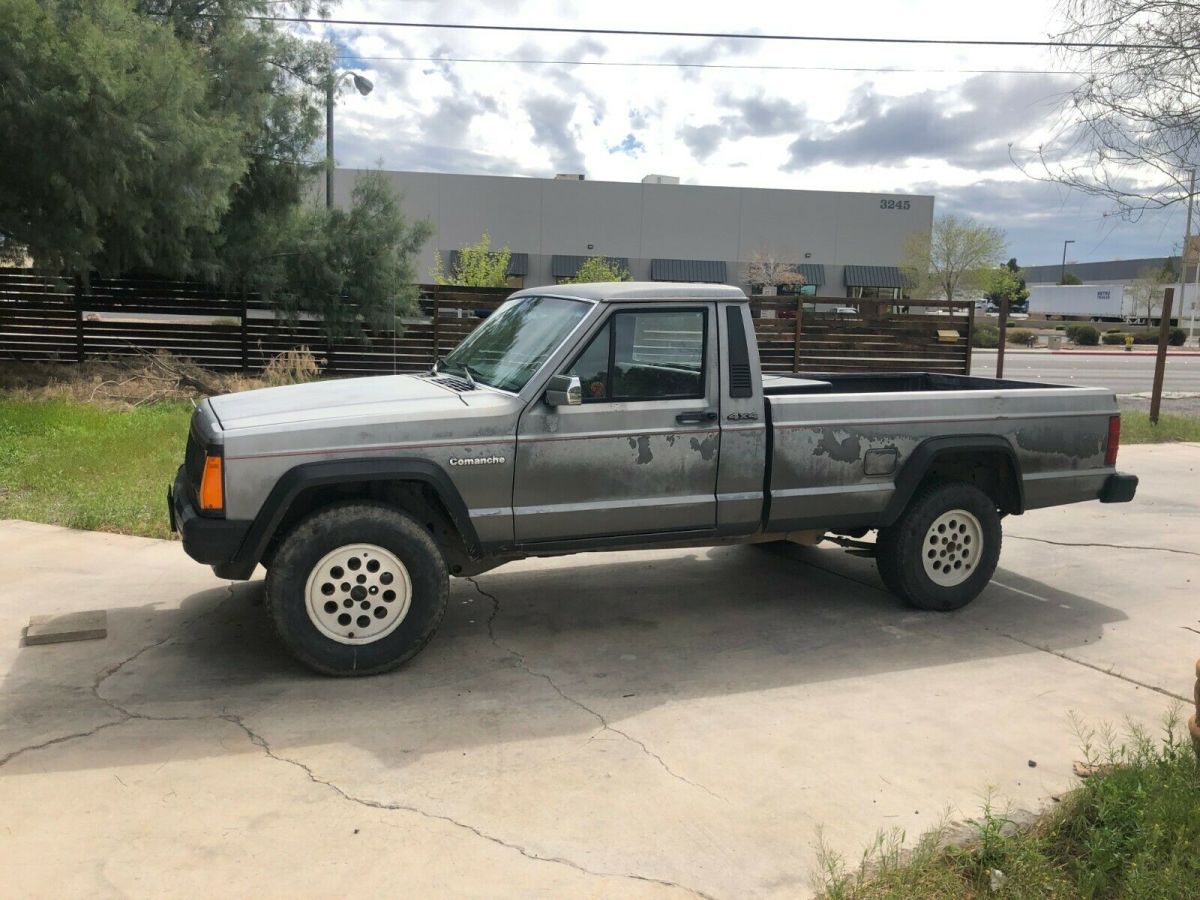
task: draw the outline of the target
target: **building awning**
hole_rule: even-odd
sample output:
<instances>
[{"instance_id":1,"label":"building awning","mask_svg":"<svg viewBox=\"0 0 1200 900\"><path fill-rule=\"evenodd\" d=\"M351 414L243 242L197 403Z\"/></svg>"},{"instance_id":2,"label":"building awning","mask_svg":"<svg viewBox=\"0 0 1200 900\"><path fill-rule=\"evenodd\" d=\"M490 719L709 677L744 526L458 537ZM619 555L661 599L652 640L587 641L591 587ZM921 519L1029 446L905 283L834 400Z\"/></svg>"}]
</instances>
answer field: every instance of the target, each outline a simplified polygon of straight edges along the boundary
<instances>
[{"instance_id":1,"label":"building awning","mask_svg":"<svg viewBox=\"0 0 1200 900\"><path fill-rule=\"evenodd\" d=\"M825 284L825 273L823 264L800 263L793 267L803 276L805 284L810 285L820 286Z\"/></svg>"},{"instance_id":2,"label":"building awning","mask_svg":"<svg viewBox=\"0 0 1200 900\"><path fill-rule=\"evenodd\" d=\"M726 262L713 260L667 259L651 259L650 280L662 281L713 283L726 283Z\"/></svg>"},{"instance_id":3,"label":"building awning","mask_svg":"<svg viewBox=\"0 0 1200 900\"><path fill-rule=\"evenodd\" d=\"M903 289L910 286L910 280L898 266L868 266L846 265L844 269L844 284L848 287L877 288L888 288Z\"/></svg>"},{"instance_id":4,"label":"building awning","mask_svg":"<svg viewBox=\"0 0 1200 900\"><path fill-rule=\"evenodd\" d=\"M592 257L588 256L562 255L553 255L551 261L551 273L553 278L573 278L585 262ZM611 265L629 271L629 259L624 257L605 257Z\"/></svg>"},{"instance_id":5,"label":"building awning","mask_svg":"<svg viewBox=\"0 0 1200 900\"><path fill-rule=\"evenodd\" d=\"M524 277L528 275L529 267L529 253L523 253L511 252L508 267L506 273L507 277ZM457 267L459 254L459 250L451 250L448 255L448 265L451 272Z\"/></svg>"}]
</instances>

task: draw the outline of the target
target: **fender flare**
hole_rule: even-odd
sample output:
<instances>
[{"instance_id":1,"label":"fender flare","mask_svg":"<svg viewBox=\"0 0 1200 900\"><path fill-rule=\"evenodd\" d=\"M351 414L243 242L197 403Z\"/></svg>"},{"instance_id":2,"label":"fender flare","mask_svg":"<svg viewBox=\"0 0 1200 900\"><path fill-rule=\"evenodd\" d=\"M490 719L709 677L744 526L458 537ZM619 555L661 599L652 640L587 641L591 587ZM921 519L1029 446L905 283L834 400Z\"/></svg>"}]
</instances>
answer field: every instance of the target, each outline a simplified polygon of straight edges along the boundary
<instances>
[{"instance_id":1,"label":"fender flare","mask_svg":"<svg viewBox=\"0 0 1200 900\"><path fill-rule=\"evenodd\" d=\"M952 454L975 451L1000 454L1007 462L1016 492L1016 507L1009 512L1020 515L1024 510L1024 491L1019 460L1010 442L999 435L968 435L943 436L926 439L912 451L895 479L895 490L881 516L881 525L886 526L893 524L901 515L930 469L939 458Z\"/></svg>"},{"instance_id":2,"label":"fender flare","mask_svg":"<svg viewBox=\"0 0 1200 900\"><path fill-rule=\"evenodd\" d=\"M261 559L284 517L297 497L305 490L320 486L385 481L417 482L429 486L444 505L464 541L468 553L475 559L482 555L478 535L459 491L447 474L438 464L423 458L343 458L298 465L285 472L277 481L253 521L237 554L225 571L247 573L236 577L247 578Z\"/></svg>"}]
</instances>

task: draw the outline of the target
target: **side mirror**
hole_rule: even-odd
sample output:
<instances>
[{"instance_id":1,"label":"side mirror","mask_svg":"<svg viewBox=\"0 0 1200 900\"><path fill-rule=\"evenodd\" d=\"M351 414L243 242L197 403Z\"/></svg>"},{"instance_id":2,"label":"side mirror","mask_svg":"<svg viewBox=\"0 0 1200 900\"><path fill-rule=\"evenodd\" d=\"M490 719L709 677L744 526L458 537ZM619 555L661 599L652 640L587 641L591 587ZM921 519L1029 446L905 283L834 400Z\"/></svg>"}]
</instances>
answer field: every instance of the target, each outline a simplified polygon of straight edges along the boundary
<instances>
[{"instance_id":1,"label":"side mirror","mask_svg":"<svg viewBox=\"0 0 1200 900\"><path fill-rule=\"evenodd\" d=\"M580 405L582 401L582 389L581 382L578 376L560 374L554 376L549 380L545 394L545 402L552 407Z\"/></svg>"}]
</instances>

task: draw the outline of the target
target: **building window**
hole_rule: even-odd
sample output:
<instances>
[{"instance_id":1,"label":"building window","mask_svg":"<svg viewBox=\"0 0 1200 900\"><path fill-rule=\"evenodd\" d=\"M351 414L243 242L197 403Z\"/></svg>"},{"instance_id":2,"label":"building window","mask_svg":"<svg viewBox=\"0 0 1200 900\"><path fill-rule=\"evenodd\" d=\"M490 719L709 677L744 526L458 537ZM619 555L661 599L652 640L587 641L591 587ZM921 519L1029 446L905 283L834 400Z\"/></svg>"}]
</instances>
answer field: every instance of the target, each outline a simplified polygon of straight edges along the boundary
<instances>
[{"instance_id":1,"label":"building window","mask_svg":"<svg viewBox=\"0 0 1200 900\"><path fill-rule=\"evenodd\" d=\"M808 297L815 296L817 291L817 284L786 284L777 286L777 296L801 296ZM759 284L751 284L751 295L755 296L763 294L763 285Z\"/></svg>"},{"instance_id":2,"label":"building window","mask_svg":"<svg viewBox=\"0 0 1200 900\"><path fill-rule=\"evenodd\" d=\"M846 294L847 298L856 299L860 298L871 299L900 299L900 289L887 287L863 287L848 287Z\"/></svg>"}]
</instances>

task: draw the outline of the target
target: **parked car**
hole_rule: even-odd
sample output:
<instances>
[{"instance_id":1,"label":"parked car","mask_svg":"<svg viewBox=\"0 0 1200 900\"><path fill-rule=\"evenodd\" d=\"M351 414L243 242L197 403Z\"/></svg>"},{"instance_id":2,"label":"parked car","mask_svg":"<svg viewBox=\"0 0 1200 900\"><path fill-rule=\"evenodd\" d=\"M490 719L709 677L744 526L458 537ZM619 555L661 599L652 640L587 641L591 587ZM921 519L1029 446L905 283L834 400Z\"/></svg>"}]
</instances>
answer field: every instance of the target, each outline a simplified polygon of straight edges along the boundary
<instances>
[{"instance_id":1,"label":"parked car","mask_svg":"<svg viewBox=\"0 0 1200 900\"><path fill-rule=\"evenodd\" d=\"M953 610L969 602L988 584L999 558L1003 517L1077 501L1126 502L1134 496L1137 478L1116 472L1120 418L1112 391L977 377L915 373L763 375L747 299L737 288L715 285L619 283L538 288L517 292L428 373L326 381L211 397L200 403L192 419L185 459L168 494L169 515L187 553L226 579L249 579L260 564L266 569L266 607L283 642L300 661L320 672L342 676L385 672L413 656L430 640L446 608L449 576L471 576L522 557L637 548L776 542L815 544L828 536L874 555L885 586L919 610ZM857 540L875 530L874 545Z\"/></svg>"}]
</instances>

